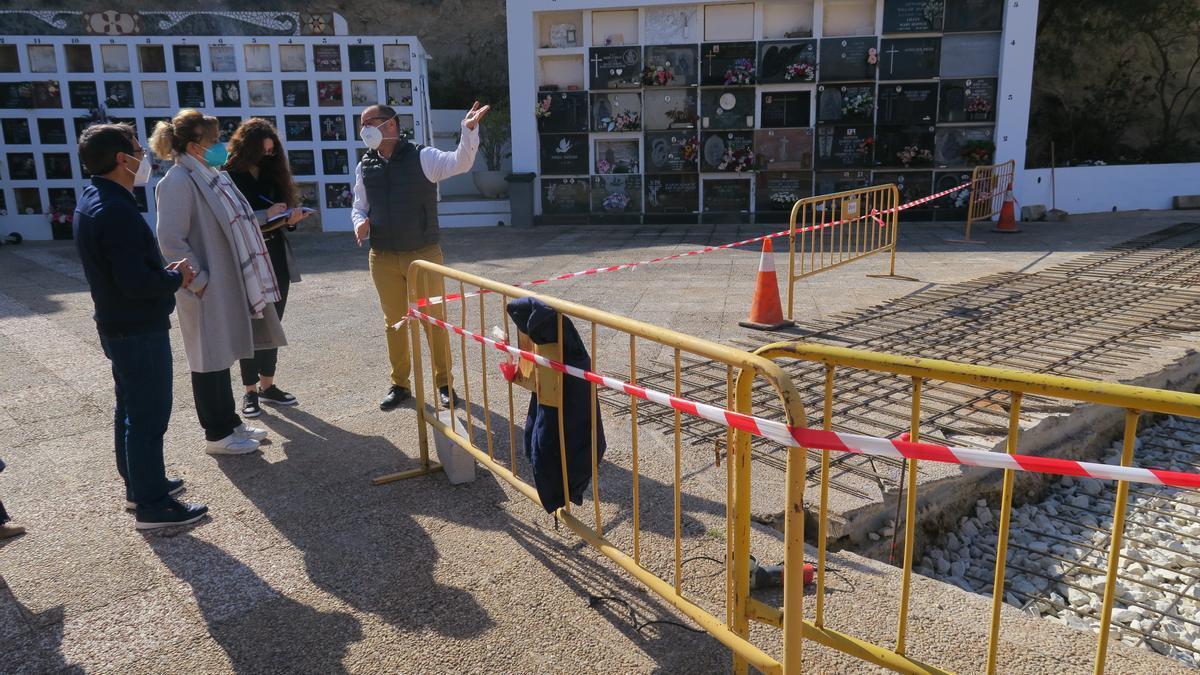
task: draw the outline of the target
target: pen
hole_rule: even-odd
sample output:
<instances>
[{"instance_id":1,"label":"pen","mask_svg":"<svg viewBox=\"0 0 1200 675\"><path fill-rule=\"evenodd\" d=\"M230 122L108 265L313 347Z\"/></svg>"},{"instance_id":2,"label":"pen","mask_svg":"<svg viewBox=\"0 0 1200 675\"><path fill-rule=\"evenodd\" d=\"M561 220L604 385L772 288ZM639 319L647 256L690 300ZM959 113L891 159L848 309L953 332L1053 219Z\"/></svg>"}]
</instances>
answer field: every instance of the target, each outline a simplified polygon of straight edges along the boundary
<instances>
[{"instance_id":1,"label":"pen","mask_svg":"<svg viewBox=\"0 0 1200 675\"><path fill-rule=\"evenodd\" d=\"M269 198L265 196L260 194L259 198L263 200L270 205L274 205L275 202Z\"/></svg>"}]
</instances>

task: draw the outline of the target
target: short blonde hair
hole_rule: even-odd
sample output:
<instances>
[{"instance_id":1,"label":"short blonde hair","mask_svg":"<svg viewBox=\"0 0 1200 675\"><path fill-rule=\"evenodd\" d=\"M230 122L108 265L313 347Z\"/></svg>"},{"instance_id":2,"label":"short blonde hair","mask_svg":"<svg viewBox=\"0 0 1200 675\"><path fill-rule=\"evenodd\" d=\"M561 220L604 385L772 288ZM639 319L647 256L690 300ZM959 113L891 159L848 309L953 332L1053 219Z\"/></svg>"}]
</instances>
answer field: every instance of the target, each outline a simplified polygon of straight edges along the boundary
<instances>
[{"instance_id":1,"label":"short blonde hair","mask_svg":"<svg viewBox=\"0 0 1200 675\"><path fill-rule=\"evenodd\" d=\"M216 143L219 138L219 123L216 117L204 114L194 109L181 109L171 121L159 121L156 125L149 141L151 148L155 155L164 160L173 159L176 155L186 154L188 143L199 142Z\"/></svg>"}]
</instances>

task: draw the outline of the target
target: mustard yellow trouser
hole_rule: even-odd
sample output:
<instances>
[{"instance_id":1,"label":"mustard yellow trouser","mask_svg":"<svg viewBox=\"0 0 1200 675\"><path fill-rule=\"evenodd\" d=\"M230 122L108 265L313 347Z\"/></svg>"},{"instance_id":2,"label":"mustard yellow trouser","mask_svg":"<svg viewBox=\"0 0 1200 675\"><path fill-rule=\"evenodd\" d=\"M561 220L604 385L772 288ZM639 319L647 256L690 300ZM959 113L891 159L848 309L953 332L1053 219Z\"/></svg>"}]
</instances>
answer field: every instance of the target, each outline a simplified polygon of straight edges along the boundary
<instances>
[{"instance_id":1,"label":"mustard yellow trouser","mask_svg":"<svg viewBox=\"0 0 1200 675\"><path fill-rule=\"evenodd\" d=\"M387 325L386 334L393 384L411 389L411 356L408 324L396 330L393 326L409 312L408 277L409 264L418 259L442 264L443 256L439 244L434 245L411 251L382 251L371 249L369 256L369 266ZM424 322L420 322L424 327L431 348L434 378L437 388L448 384L447 371L448 339L445 330ZM418 298L445 295L441 277L424 273L425 287L419 289ZM440 304L423 309L426 314L445 320L444 306Z\"/></svg>"}]
</instances>

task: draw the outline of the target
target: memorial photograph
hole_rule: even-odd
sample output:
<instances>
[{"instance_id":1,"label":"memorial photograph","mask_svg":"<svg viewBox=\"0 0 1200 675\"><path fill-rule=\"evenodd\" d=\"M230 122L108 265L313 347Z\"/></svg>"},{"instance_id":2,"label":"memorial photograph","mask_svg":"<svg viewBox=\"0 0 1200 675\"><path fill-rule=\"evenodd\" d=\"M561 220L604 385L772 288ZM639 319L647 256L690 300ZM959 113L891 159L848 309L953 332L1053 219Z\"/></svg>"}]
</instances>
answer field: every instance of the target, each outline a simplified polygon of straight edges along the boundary
<instances>
[{"instance_id":1,"label":"memorial photograph","mask_svg":"<svg viewBox=\"0 0 1200 675\"><path fill-rule=\"evenodd\" d=\"M309 83L305 80L285 80L281 82L281 90L284 107L310 107L309 88Z\"/></svg>"},{"instance_id":2,"label":"memorial photograph","mask_svg":"<svg viewBox=\"0 0 1200 675\"><path fill-rule=\"evenodd\" d=\"M240 91L240 82L236 80L226 80L224 81L212 81L212 88L214 107L241 107L242 103Z\"/></svg>"},{"instance_id":3,"label":"memorial photograph","mask_svg":"<svg viewBox=\"0 0 1200 675\"><path fill-rule=\"evenodd\" d=\"M640 173L640 142L634 138L629 140L596 140L594 144L594 154L595 160L593 173L598 175L617 174L635 174Z\"/></svg>"}]
</instances>

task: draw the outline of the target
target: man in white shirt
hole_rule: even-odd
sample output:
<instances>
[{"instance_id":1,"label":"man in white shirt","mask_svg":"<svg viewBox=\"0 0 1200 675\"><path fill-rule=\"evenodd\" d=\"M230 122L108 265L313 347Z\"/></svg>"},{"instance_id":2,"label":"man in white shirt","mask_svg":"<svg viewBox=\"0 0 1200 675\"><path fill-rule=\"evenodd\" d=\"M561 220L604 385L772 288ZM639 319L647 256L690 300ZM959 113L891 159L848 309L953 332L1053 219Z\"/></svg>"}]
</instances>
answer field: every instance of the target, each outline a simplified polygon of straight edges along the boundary
<instances>
[{"instance_id":1,"label":"man in white shirt","mask_svg":"<svg viewBox=\"0 0 1200 675\"><path fill-rule=\"evenodd\" d=\"M410 383L411 365L407 327L395 328L408 312L407 272L410 264L418 259L443 263L437 216L437 182L469 171L474 163L479 144L479 123L491 108L475 102L461 124L461 139L454 153L409 143L400 128L396 111L387 105L373 105L362 112L360 135L369 149L356 168L352 211L351 215L357 242L370 241L369 264L387 326L387 340L391 369L391 389L380 404L381 410L392 410L411 396ZM425 328L431 347L434 378L443 405L449 406L453 392L449 389L447 368L448 342L445 331L426 324ZM418 290L421 297L445 295L439 279ZM428 308L429 315L445 319L441 305Z\"/></svg>"}]
</instances>

